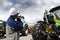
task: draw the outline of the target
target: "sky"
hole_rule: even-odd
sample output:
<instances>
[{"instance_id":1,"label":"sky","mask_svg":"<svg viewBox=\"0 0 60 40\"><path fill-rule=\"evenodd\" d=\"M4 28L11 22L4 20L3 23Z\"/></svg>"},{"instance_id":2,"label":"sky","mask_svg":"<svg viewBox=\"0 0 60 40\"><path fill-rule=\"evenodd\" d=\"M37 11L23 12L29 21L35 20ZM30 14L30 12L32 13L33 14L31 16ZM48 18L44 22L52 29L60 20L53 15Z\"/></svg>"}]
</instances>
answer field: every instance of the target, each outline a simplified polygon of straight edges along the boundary
<instances>
[{"instance_id":1,"label":"sky","mask_svg":"<svg viewBox=\"0 0 60 40\"><path fill-rule=\"evenodd\" d=\"M20 10L20 14L25 17L25 21L30 25L36 24L35 23L39 20L43 20L43 17L45 10L49 10L54 7L57 6L59 6L60 4L60 0L0 0L0 20L2 20L6 21L8 19L9 15L9 10L11 7L15 7L19 9L17 10Z\"/></svg>"}]
</instances>

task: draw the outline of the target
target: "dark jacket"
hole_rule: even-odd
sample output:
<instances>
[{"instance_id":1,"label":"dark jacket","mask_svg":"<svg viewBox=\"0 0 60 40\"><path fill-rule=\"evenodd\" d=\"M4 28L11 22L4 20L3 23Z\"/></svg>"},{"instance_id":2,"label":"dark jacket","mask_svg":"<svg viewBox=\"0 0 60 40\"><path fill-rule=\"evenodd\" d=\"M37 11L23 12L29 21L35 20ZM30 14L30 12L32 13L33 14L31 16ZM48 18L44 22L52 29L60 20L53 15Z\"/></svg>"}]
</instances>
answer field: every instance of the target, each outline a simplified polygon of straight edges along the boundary
<instances>
[{"instance_id":1,"label":"dark jacket","mask_svg":"<svg viewBox=\"0 0 60 40\"><path fill-rule=\"evenodd\" d=\"M7 25L8 25L12 28L14 28L14 31L21 31L23 28L23 24L21 20L22 19L20 19L16 21L15 20L14 18L10 16L7 21Z\"/></svg>"}]
</instances>

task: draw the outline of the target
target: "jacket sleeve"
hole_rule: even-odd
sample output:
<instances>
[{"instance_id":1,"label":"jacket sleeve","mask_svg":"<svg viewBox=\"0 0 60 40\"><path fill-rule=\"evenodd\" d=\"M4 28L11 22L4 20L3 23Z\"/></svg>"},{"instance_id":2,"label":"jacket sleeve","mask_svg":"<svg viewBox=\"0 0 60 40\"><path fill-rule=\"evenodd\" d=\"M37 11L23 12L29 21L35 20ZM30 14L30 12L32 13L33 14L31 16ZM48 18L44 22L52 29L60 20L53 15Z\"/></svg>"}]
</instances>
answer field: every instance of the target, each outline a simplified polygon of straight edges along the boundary
<instances>
[{"instance_id":1,"label":"jacket sleeve","mask_svg":"<svg viewBox=\"0 0 60 40\"><path fill-rule=\"evenodd\" d=\"M19 29L22 30L23 26L23 24L21 20L18 20L17 22L13 20L9 19L8 21L7 19L7 24L11 27L17 30Z\"/></svg>"},{"instance_id":2,"label":"jacket sleeve","mask_svg":"<svg viewBox=\"0 0 60 40\"><path fill-rule=\"evenodd\" d=\"M23 23L20 18L17 22L18 25L21 31L23 28Z\"/></svg>"},{"instance_id":3,"label":"jacket sleeve","mask_svg":"<svg viewBox=\"0 0 60 40\"><path fill-rule=\"evenodd\" d=\"M19 28L18 23L17 25L16 21L10 20L8 21L7 22L7 23L10 27L15 28Z\"/></svg>"}]
</instances>

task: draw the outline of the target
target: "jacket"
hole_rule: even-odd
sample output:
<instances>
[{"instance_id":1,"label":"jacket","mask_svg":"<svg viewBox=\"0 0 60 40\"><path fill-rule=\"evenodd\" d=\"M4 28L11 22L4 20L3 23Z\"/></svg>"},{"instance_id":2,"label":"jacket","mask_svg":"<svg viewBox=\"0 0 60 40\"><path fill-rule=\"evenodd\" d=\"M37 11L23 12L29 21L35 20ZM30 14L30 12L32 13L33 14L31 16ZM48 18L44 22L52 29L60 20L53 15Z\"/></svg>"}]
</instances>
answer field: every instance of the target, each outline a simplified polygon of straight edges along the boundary
<instances>
[{"instance_id":1,"label":"jacket","mask_svg":"<svg viewBox=\"0 0 60 40\"><path fill-rule=\"evenodd\" d=\"M10 16L7 21L7 25L9 25L12 29L13 27L14 31L21 31L23 28L23 24L21 20L22 19L20 19L16 21L15 20L15 19Z\"/></svg>"}]
</instances>

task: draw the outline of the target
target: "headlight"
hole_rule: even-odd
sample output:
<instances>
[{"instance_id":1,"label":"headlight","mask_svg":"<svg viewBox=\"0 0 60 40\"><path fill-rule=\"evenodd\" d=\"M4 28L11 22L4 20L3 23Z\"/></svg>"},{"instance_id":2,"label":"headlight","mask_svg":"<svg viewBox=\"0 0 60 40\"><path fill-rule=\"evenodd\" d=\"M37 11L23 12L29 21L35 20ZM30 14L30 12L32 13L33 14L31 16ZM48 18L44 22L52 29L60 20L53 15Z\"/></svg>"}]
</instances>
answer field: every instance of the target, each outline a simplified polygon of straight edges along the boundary
<instances>
[{"instance_id":1,"label":"headlight","mask_svg":"<svg viewBox=\"0 0 60 40\"><path fill-rule=\"evenodd\" d=\"M48 27L47 27L45 31L50 34L52 33L52 27L50 26Z\"/></svg>"},{"instance_id":2,"label":"headlight","mask_svg":"<svg viewBox=\"0 0 60 40\"><path fill-rule=\"evenodd\" d=\"M51 33L56 33L54 31Z\"/></svg>"},{"instance_id":3,"label":"headlight","mask_svg":"<svg viewBox=\"0 0 60 40\"><path fill-rule=\"evenodd\" d=\"M59 37L60 39L60 34Z\"/></svg>"}]
</instances>

